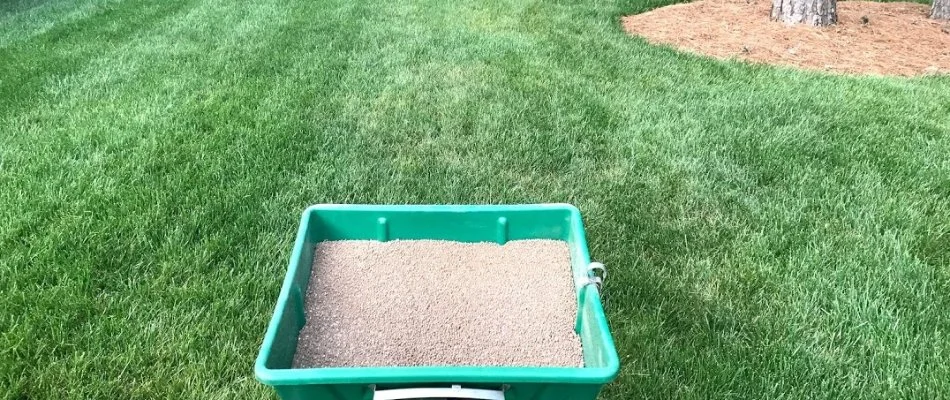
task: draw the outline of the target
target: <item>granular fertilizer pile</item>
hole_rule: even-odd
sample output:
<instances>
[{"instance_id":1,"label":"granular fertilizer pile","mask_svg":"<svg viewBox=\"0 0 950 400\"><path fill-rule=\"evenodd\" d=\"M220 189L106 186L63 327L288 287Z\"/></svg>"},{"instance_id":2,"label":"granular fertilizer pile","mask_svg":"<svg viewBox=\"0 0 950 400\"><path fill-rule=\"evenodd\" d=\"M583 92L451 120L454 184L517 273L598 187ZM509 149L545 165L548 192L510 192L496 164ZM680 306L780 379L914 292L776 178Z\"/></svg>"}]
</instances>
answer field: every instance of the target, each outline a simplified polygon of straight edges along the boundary
<instances>
[{"instance_id":1,"label":"granular fertilizer pile","mask_svg":"<svg viewBox=\"0 0 950 400\"><path fill-rule=\"evenodd\" d=\"M552 240L519 240L500 245L492 243L466 243L433 240L385 241L330 241L317 244L306 300L307 323L300 332L293 368L322 367L412 366L547 366L578 367L583 365L580 340L573 330L577 309L568 248L565 242Z\"/></svg>"}]
</instances>

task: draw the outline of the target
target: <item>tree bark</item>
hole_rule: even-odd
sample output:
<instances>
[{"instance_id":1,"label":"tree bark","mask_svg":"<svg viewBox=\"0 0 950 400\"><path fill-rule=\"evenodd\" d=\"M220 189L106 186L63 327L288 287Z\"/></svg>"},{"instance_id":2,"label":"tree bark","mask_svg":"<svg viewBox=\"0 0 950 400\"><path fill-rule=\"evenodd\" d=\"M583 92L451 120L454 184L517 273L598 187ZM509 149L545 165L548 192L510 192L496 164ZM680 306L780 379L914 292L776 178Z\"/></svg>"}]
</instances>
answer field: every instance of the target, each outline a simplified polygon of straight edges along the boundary
<instances>
[{"instance_id":1,"label":"tree bark","mask_svg":"<svg viewBox=\"0 0 950 400\"><path fill-rule=\"evenodd\" d=\"M942 19L946 20L950 19L950 0L933 0L931 12L930 17L936 19Z\"/></svg>"},{"instance_id":2,"label":"tree bark","mask_svg":"<svg viewBox=\"0 0 950 400\"><path fill-rule=\"evenodd\" d=\"M772 0L773 3L771 13L772 20L785 22L791 24L805 24L815 26L828 26L837 23L837 0ZM950 1L950 0L934 0L937 1Z\"/></svg>"}]
</instances>

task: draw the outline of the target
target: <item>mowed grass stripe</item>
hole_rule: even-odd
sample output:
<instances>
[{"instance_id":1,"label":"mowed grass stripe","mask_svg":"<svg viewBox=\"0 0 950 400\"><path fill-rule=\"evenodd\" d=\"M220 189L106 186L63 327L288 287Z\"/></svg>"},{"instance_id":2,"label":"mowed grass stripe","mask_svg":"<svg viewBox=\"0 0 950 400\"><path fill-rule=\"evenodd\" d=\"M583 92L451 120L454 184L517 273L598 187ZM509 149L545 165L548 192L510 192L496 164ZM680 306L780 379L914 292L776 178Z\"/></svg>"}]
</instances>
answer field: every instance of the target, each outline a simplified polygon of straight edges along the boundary
<instances>
[{"instance_id":1,"label":"mowed grass stripe","mask_svg":"<svg viewBox=\"0 0 950 400\"><path fill-rule=\"evenodd\" d=\"M103 378L73 387L66 393L78 397L172 393L191 384L165 384L169 376L182 373L180 366L167 364L195 358L188 370L202 370L200 380L214 382L245 382L240 386L206 394L232 399L235 391L244 395L264 390L253 383L249 390L244 368L235 379L219 369L232 366L202 359L207 352L221 351L213 332L195 335L195 331L176 327L202 320L221 318L215 325L226 326L232 312L255 306L237 298L227 306L162 318L164 306L149 307L150 299L208 305L216 297L263 289L247 299L263 298L277 283L261 286L259 276L248 280L247 274L214 267L222 250L232 258L236 243L261 243L259 247L245 250L251 254L274 253L276 239L258 225L268 223L247 212L244 219L230 220L236 201L258 208L275 193L253 185L233 185L218 168L229 164L241 174L274 168L264 164L280 161L272 156L255 157L246 150L269 152L286 147L293 138L283 131L250 142L230 140L241 135L251 138L261 115L238 113L211 114L232 104L241 109L261 97L273 97L272 76L254 77L259 83L254 92L243 91L200 102L206 87L195 86L192 91L169 88L168 76L187 79L189 67L211 75L192 79L220 82L220 86L246 81L242 75L257 75L259 67L283 74L294 63L272 68L266 52L254 63L213 43L204 44L221 52L209 66L204 56L169 60L149 59L122 72L129 76L113 85L84 86L87 81L96 81L100 71L93 69L72 80L79 87L62 89L88 100L50 103L46 112L57 115L80 115L85 112L101 113L98 118L80 119L66 134L90 135L98 141L81 145L80 165L97 159L90 180L108 179L115 190L101 191L101 184L77 199L60 199L50 229L62 233L43 237L30 245L42 248L17 271L24 282L33 282L32 295L10 298L16 308L37 311L13 317L21 337L31 337L34 344L78 340L79 346L100 352L92 360L70 359L67 354L42 346L24 346L22 360L43 360L30 369L17 372L22 393L30 393L33 387L47 387L62 375L76 376L77 371L94 372ZM251 14L244 27L223 20L217 36L207 36L209 41L230 42L222 33L231 27L243 36L249 23L268 37L289 20L266 13ZM30 163L45 163L64 183L75 180L69 172L71 163L58 157L65 152L76 152L75 146L64 146L42 160L32 159ZM177 95L169 101L181 101L176 112L163 115L149 107L153 96L134 97L144 91ZM192 211L210 206L217 208L215 227L202 222L195 226L184 221L209 215ZM183 147L180 140L219 132L235 136ZM239 242L221 243L219 236L209 237L206 228L239 230L245 237L227 236ZM50 318L38 311L69 299L72 309L61 309L64 318ZM196 29L194 25L182 24L152 36L175 40L182 32ZM249 347L232 351L250 354L256 351L258 331L241 329L236 335L250 334ZM125 355L137 352L131 363L162 369L161 377L151 376L153 368L129 370ZM196 285L195 276L202 282L216 274L229 283L225 287ZM190 13L219 13L231 4L205 4ZM308 25L294 19L281 37L287 38ZM210 161L203 153L222 150L235 158ZM122 119L144 111L150 116L144 125ZM263 267L276 277L283 262L275 259ZM258 302L259 326L272 305ZM195 249L193 242L216 243L217 250ZM147 45L125 48L126 52L151 54ZM27 271L36 265L56 265L56 270ZM339 54L329 51L317 57L332 61ZM169 346L155 353L141 344ZM29 201L37 192L25 191L18 193ZM137 318L149 320L147 326L128 322ZM231 151L210 147L239 145ZM240 268L259 264L258 260L240 264ZM117 345L109 342L110 337L124 338ZM271 1L270 8L290 11ZM310 66L309 57L295 64ZM293 222L280 217L282 227ZM199 351L203 346L213 346L215 350ZM125 380L139 381L134 385L124 385ZM265 9L269 6L257 4L254 9ZM37 181L25 180L27 185L37 185ZM88 102L99 103L91 111ZM281 170L293 166L278 163ZM192 377L179 382L197 382ZM101 362L110 359L126 362ZM68 339L81 332L84 336ZM149 45L161 45L157 39Z\"/></svg>"}]
</instances>

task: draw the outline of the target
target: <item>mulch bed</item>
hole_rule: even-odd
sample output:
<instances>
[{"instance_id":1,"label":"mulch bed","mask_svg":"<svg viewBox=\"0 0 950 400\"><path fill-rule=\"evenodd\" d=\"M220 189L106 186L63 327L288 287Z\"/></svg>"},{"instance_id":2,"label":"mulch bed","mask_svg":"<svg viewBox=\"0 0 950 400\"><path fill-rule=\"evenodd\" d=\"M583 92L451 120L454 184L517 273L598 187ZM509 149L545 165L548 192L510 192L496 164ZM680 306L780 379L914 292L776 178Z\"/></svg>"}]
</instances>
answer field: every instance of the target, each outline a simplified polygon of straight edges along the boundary
<instances>
[{"instance_id":1,"label":"mulch bed","mask_svg":"<svg viewBox=\"0 0 950 400\"><path fill-rule=\"evenodd\" d=\"M624 17L621 22L628 33L643 37L651 43L669 45L683 50L723 59L740 59L752 62L773 64L838 73L911 76L926 74L950 73L950 25L927 18L929 6L916 3L884 3L860 1L838 2L839 23L831 27L792 26L769 20L771 2L760 0L701 0L696 2L667 6L641 14Z\"/></svg>"}]
</instances>

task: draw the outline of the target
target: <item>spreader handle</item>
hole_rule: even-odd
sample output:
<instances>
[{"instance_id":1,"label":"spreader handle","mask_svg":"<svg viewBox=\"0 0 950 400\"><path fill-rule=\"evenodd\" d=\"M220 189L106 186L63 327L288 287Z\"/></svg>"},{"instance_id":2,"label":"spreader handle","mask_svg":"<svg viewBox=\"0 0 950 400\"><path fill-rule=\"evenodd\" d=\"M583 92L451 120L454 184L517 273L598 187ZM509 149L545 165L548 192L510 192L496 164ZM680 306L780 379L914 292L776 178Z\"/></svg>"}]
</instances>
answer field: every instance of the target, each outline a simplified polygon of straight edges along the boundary
<instances>
[{"instance_id":1,"label":"spreader handle","mask_svg":"<svg viewBox=\"0 0 950 400\"><path fill-rule=\"evenodd\" d=\"M398 389L376 390L374 393L373 400L390 400L413 399L441 399L445 398L464 399L491 400L504 400L504 393L500 390L477 389L463 388L459 385L454 385L450 388L410 388Z\"/></svg>"}]
</instances>

